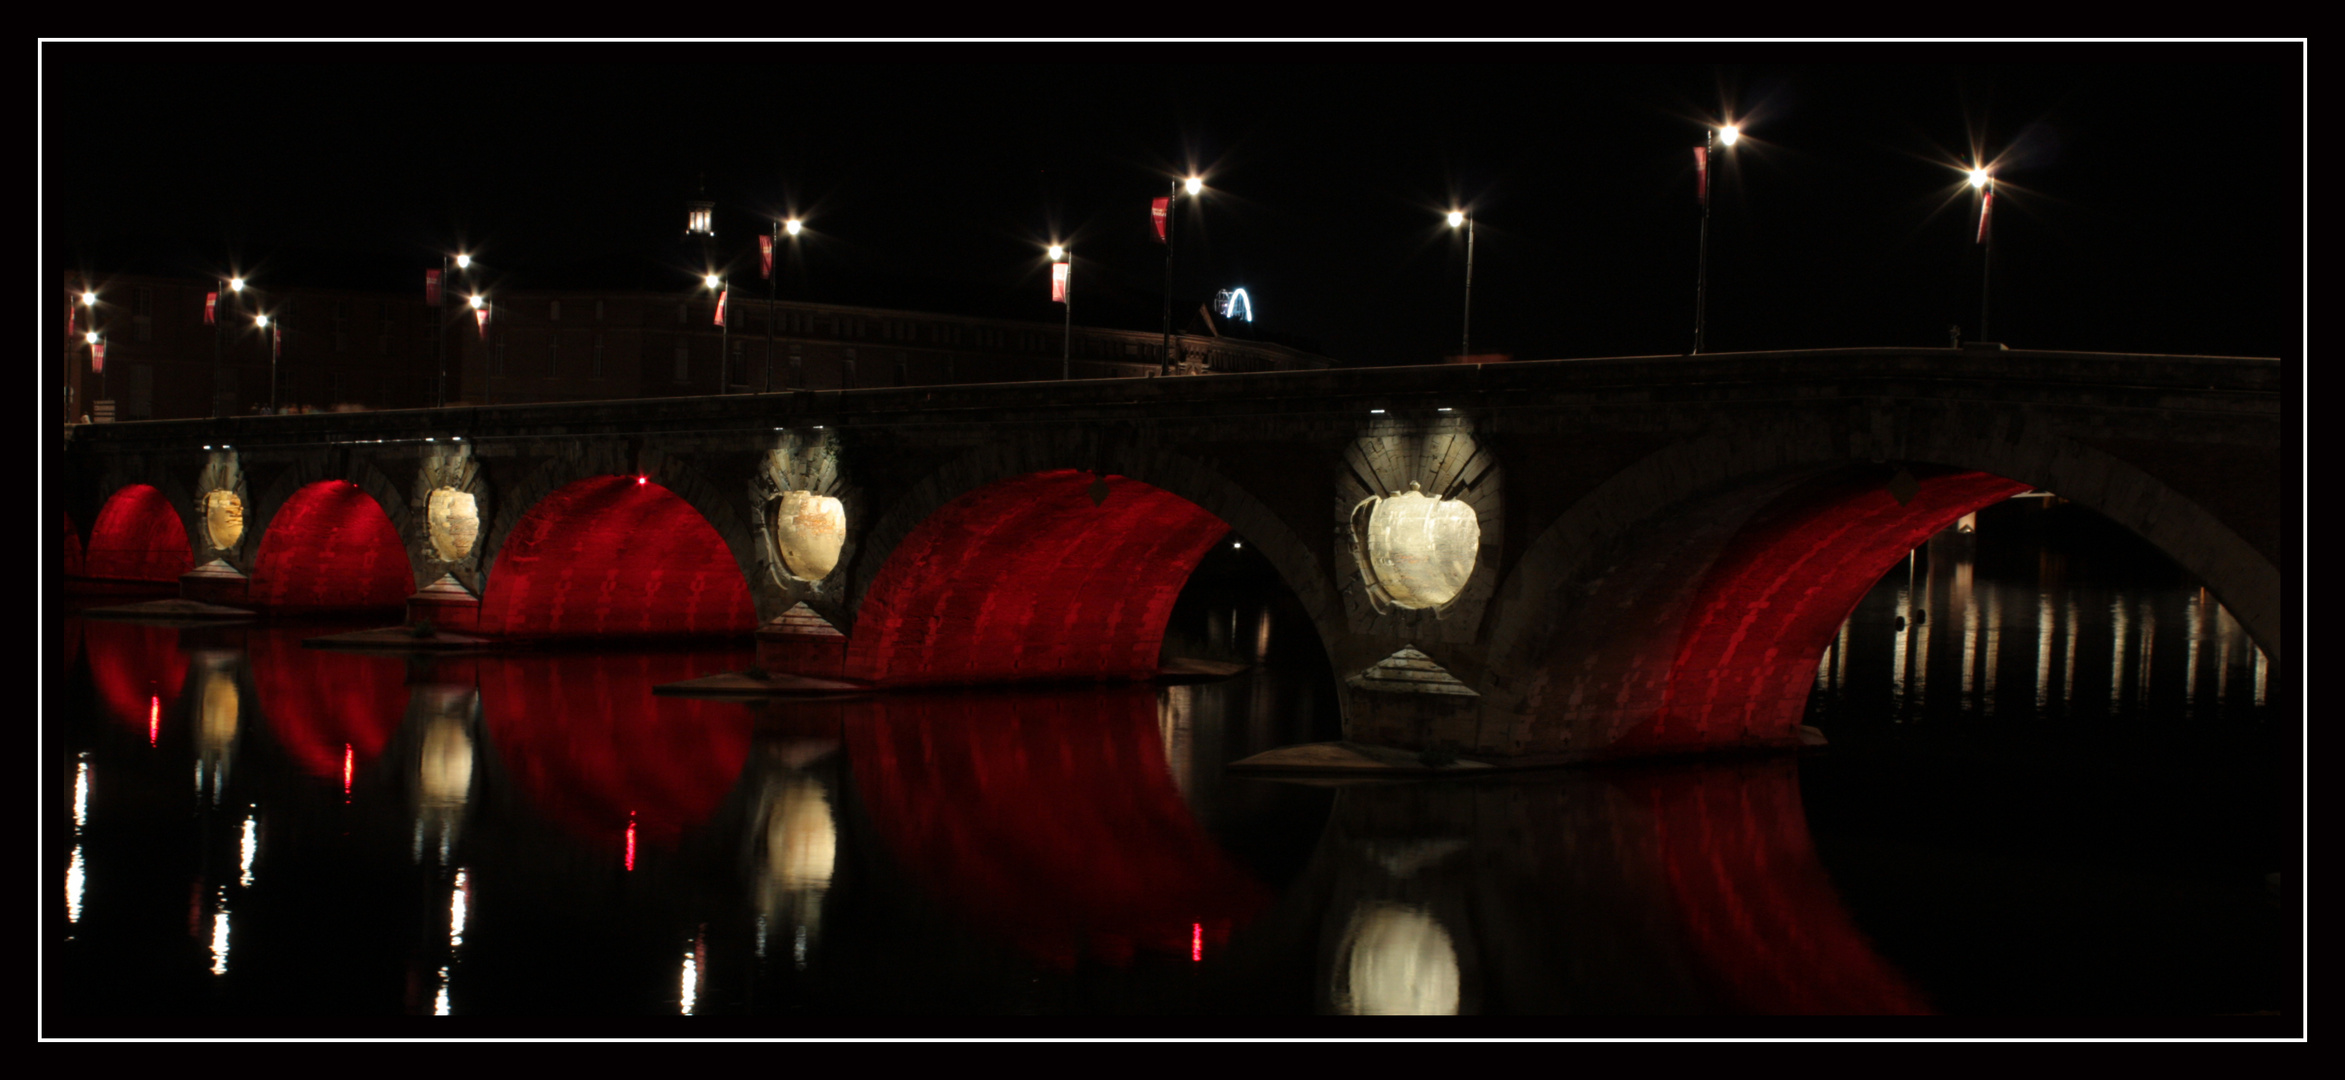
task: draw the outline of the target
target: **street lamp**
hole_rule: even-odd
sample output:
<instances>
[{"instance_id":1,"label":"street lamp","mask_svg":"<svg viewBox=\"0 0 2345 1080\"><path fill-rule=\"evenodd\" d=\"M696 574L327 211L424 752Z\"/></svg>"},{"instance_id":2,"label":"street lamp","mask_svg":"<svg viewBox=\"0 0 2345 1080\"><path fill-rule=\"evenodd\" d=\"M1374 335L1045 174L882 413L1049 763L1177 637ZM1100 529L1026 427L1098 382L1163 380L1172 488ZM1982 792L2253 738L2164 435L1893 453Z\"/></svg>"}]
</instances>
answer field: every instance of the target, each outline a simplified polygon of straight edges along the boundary
<instances>
[{"instance_id":1,"label":"street lamp","mask_svg":"<svg viewBox=\"0 0 2345 1080\"><path fill-rule=\"evenodd\" d=\"M725 280L720 274L711 273L704 276L703 283L708 290L718 295L713 319L720 329L719 372L719 395L729 393L729 329L726 308L728 297Z\"/></svg>"},{"instance_id":2,"label":"street lamp","mask_svg":"<svg viewBox=\"0 0 2345 1080\"><path fill-rule=\"evenodd\" d=\"M1699 354L1704 347L1706 326L1707 236L1710 217L1710 165L1719 144L1731 149L1740 139L1739 125L1729 123L1705 130L1705 145L1695 148L1697 165L1698 197L1702 211L1698 252L1696 322L1692 353Z\"/></svg>"},{"instance_id":3,"label":"street lamp","mask_svg":"<svg viewBox=\"0 0 2345 1080\"><path fill-rule=\"evenodd\" d=\"M1465 276L1463 326L1461 337L1461 362L1471 355L1470 344L1470 320L1474 243L1473 220L1469 214L1460 210L1454 210L1447 214L1446 221L1449 227L1456 229L1461 227L1465 230L1466 242L1466 271Z\"/></svg>"},{"instance_id":4,"label":"street lamp","mask_svg":"<svg viewBox=\"0 0 2345 1080\"><path fill-rule=\"evenodd\" d=\"M1176 213L1179 195L1184 191L1193 198L1201 192L1203 185L1202 177L1190 176L1171 183L1166 202L1165 242L1166 246L1163 322L1163 353L1160 359L1160 377L1169 371L1173 348L1173 338L1171 322Z\"/></svg>"},{"instance_id":5,"label":"street lamp","mask_svg":"<svg viewBox=\"0 0 2345 1080\"><path fill-rule=\"evenodd\" d=\"M775 337L777 317L776 286L778 275L773 264L779 253L771 249L778 248L783 237L787 237L794 243L803 231L803 222L795 217L776 221L774 237L768 243L769 249L764 253L763 270L769 286L769 301L767 311L768 345L765 367L765 393L773 390L773 371L775 359Z\"/></svg>"},{"instance_id":6,"label":"street lamp","mask_svg":"<svg viewBox=\"0 0 2345 1080\"><path fill-rule=\"evenodd\" d=\"M1062 335L1062 380L1071 380L1071 253L1065 245L1051 244L1046 252L1052 264L1053 286L1053 300L1062 304L1064 315L1064 327Z\"/></svg>"},{"instance_id":7,"label":"street lamp","mask_svg":"<svg viewBox=\"0 0 2345 1080\"><path fill-rule=\"evenodd\" d=\"M269 316L264 313L255 314L255 325L260 334L262 346L268 353L271 376L271 415L278 415L279 409L278 350L273 347Z\"/></svg>"},{"instance_id":8,"label":"street lamp","mask_svg":"<svg viewBox=\"0 0 2345 1080\"><path fill-rule=\"evenodd\" d=\"M469 292L473 286L472 272L473 256L465 252L443 253L443 265L439 274L438 293L427 297L428 304L445 311L444 294L450 285L449 274L450 265L464 273L466 287ZM438 346L438 368L435 385L435 406L444 407L447 402L445 394L447 347L447 322L443 313L440 319ZM475 297L475 309L479 306Z\"/></svg>"},{"instance_id":9,"label":"street lamp","mask_svg":"<svg viewBox=\"0 0 2345 1080\"><path fill-rule=\"evenodd\" d=\"M1991 243L1990 216L1994 187L1992 173L1986 166L1976 166L1968 171L1967 184L1980 194L1978 224L1975 242L1981 249L1982 274L1981 311L1978 339L1983 342L1992 340L1989 335L1989 311L1992 247Z\"/></svg>"}]
</instances>

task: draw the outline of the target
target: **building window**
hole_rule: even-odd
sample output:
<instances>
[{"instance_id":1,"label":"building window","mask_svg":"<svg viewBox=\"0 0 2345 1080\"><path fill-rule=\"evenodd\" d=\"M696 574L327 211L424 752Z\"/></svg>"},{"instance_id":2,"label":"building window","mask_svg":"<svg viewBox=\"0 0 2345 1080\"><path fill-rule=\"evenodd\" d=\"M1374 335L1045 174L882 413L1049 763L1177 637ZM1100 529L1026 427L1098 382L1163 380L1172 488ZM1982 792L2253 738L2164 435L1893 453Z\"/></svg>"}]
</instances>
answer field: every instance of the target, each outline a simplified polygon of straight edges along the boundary
<instances>
[{"instance_id":1,"label":"building window","mask_svg":"<svg viewBox=\"0 0 2345 1080\"><path fill-rule=\"evenodd\" d=\"M598 333L592 337L591 362L590 375L595 378L603 378L604 339L602 334ZM601 305L598 300L598 310Z\"/></svg>"},{"instance_id":2,"label":"building window","mask_svg":"<svg viewBox=\"0 0 2345 1080\"><path fill-rule=\"evenodd\" d=\"M678 383L685 383L689 381L689 345L680 341L675 347L674 356L674 381Z\"/></svg>"},{"instance_id":3,"label":"building window","mask_svg":"<svg viewBox=\"0 0 2345 1080\"><path fill-rule=\"evenodd\" d=\"M676 320L679 325L684 325L687 321L687 305L682 302L678 302L676 309Z\"/></svg>"},{"instance_id":4,"label":"building window","mask_svg":"<svg viewBox=\"0 0 2345 1080\"><path fill-rule=\"evenodd\" d=\"M602 321L605 317L605 305L603 300L598 299L594 303L594 317L597 322Z\"/></svg>"},{"instance_id":5,"label":"building window","mask_svg":"<svg viewBox=\"0 0 2345 1080\"><path fill-rule=\"evenodd\" d=\"M561 317L561 303L558 299L549 301L549 321L560 321Z\"/></svg>"},{"instance_id":6,"label":"building window","mask_svg":"<svg viewBox=\"0 0 2345 1080\"><path fill-rule=\"evenodd\" d=\"M493 340L490 360L491 374L497 376L503 376L506 370L505 365L505 351L506 339L504 333L500 331Z\"/></svg>"},{"instance_id":7,"label":"building window","mask_svg":"<svg viewBox=\"0 0 2345 1080\"><path fill-rule=\"evenodd\" d=\"M546 372L546 376L550 378L559 376L559 362L558 358L559 344L559 334L550 336L548 347L548 362Z\"/></svg>"},{"instance_id":8,"label":"building window","mask_svg":"<svg viewBox=\"0 0 2345 1080\"><path fill-rule=\"evenodd\" d=\"M907 353L898 350L895 355L897 371L897 383L901 386L910 385L909 366Z\"/></svg>"}]
</instances>

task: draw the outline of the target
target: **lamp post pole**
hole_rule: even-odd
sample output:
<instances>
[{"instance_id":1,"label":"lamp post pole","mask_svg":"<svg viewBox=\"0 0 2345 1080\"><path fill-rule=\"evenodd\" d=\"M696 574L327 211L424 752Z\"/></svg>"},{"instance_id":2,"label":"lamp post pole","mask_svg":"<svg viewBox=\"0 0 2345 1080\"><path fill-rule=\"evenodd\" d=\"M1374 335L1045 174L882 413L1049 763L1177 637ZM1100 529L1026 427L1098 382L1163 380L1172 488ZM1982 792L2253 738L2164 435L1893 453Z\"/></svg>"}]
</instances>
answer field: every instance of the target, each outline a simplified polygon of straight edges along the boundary
<instances>
[{"instance_id":1,"label":"lamp post pole","mask_svg":"<svg viewBox=\"0 0 2345 1080\"><path fill-rule=\"evenodd\" d=\"M1698 148L1699 194L1702 212L1698 253L1696 321L1692 353L1701 354L1705 344L1706 320L1707 238L1711 212L1710 175L1719 162L1717 150L1721 143L1730 150L1739 139L1739 125L1732 123L1706 129L1704 147Z\"/></svg>"},{"instance_id":2,"label":"lamp post pole","mask_svg":"<svg viewBox=\"0 0 2345 1080\"><path fill-rule=\"evenodd\" d=\"M1448 216L1448 224L1453 228L1463 227L1466 238L1466 253L1460 360L1471 356L1470 341L1471 292L1473 279L1474 243L1474 223L1470 215L1462 211L1451 211Z\"/></svg>"},{"instance_id":3,"label":"lamp post pole","mask_svg":"<svg viewBox=\"0 0 2345 1080\"><path fill-rule=\"evenodd\" d=\"M1160 376L1169 373L1173 352L1173 335L1171 323L1174 251L1177 239L1177 199L1183 191L1193 196L1202 190L1202 179L1192 175L1184 180L1175 180L1170 184L1166 208L1166 247L1164 301L1163 306L1163 354L1160 360Z\"/></svg>"},{"instance_id":4,"label":"lamp post pole","mask_svg":"<svg viewBox=\"0 0 2345 1080\"><path fill-rule=\"evenodd\" d=\"M1992 237L1990 223L1991 206L1994 188L1992 175L1982 169L1974 172L1974 184L1981 192L1979 219L1978 243L1981 249L1982 273L1981 312L1978 340L1982 342L1992 341L1989 331Z\"/></svg>"},{"instance_id":5,"label":"lamp post pole","mask_svg":"<svg viewBox=\"0 0 2345 1080\"><path fill-rule=\"evenodd\" d=\"M768 303L767 314L768 346L765 359L764 392L770 393L773 389L772 378L775 355L776 288L777 268L769 263L765 268L765 275L768 282ZM777 220L774 225L773 238L773 258L778 259L783 227L783 223Z\"/></svg>"},{"instance_id":6,"label":"lamp post pole","mask_svg":"<svg viewBox=\"0 0 2345 1080\"><path fill-rule=\"evenodd\" d=\"M1052 264L1053 284L1053 299L1063 305L1064 327L1062 333L1062 381L1071 380L1071 251L1062 244L1051 244L1046 253Z\"/></svg>"},{"instance_id":7,"label":"lamp post pole","mask_svg":"<svg viewBox=\"0 0 2345 1080\"><path fill-rule=\"evenodd\" d=\"M256 315L255 323L262 348L267 355L271 377L270 414L277 415L279 410L277 351L271 344L271 336L268 316L264 313Z\"/></svg>"}]
</instances>

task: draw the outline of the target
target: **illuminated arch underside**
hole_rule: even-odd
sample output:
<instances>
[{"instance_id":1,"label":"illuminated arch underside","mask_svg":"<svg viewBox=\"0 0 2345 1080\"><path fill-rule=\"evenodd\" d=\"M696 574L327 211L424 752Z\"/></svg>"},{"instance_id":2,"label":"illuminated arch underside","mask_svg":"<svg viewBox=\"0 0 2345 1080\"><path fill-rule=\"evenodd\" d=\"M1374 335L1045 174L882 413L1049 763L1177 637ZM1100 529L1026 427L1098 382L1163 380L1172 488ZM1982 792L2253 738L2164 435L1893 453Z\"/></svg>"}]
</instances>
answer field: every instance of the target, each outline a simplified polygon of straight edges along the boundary
<instances>
[{"instance_id":1,"label":"illuminated arch underside","mask_svg":"<svg viewBox=\"0 0 2345 1080\"><path fill-rule=\"evenodd\" d=\"M163 494L151 485L130 485L116 492L106 503L99 516L83 558L84 573L90 578L162 582L174 582L195 565L184 523Z\"/></svg>"},{"instance_id":2,"label":"illuminated arch underside","mask_svg":"<svg viewBox=\"0 0 2345 1080\"><path fill-rule=\"evenodd\" d=\"M384 609L401 608L413 587L412 570L398 531L374 499L355 485L339 479L305 485L293 494L268 522L251 576L247 600L256 607L275 612Z\"/></svg>"},{"instance_id":3,"label":"illuminated arch underside","mask_svg":"<svg viewBox=\"0 0 2345 1080\"><path fill-rule=\"evenodd\" d=\"M577 481L543 498L518 523L496 557L482 602L479 626L483 631L517 637L748 634L757 626L753 604L737 561L720 535L689 503L664 487L629 476L606 476Z\"/></svg>"},{"instance_id":4,"label":"illuminated arch underside","mask_svg":"<svg viewBox=\"0 0 2345 1080\"><path fill-rule=\"evenodd\" d=\"M1107 476L1108 497L1096 506L1088 495L1092 473L1058 469L1006 480L964 495L933 513L899 544L875 579L860 609L847 651L847 676L887 684L1146 678L1157 672L1164 626L1174 601L1204 553L1228 531L1223 521L1179 496L1128 478Z\"/></svg>"},{"instance_id":5,"label":"illuminated arch underside","mask_svg":"<svg viewBox=\"0 0 2345 1080\"><path fill-rule=\"evenodd\" d=\"M1752 517L1713 561L1685 614L1661 707L1656 715L1628 730L1610 749L1631 751L1752 740L1788 740L1795 736L1820 657L1839 627L1879 578L1920 543L1974 510L2027 490L2029 485L1980 472L1933 473L1918 478L1918 490L1902 505L1872 476L1842 476L1810 483L1775 500Z\"/></svg>"}]
</instances>

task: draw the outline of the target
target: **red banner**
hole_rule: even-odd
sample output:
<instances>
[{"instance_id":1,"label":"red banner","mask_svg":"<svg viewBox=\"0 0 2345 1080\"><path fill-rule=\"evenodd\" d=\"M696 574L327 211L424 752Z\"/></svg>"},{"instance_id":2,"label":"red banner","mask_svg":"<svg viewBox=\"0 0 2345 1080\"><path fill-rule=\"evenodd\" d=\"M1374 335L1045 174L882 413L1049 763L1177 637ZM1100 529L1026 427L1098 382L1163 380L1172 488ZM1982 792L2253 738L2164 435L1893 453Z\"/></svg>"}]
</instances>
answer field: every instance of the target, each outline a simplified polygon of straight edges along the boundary
<instances>
[{"instance_id":1,"label":"red banner","mask_svg":"<svg viewBox=\"0 0 2345 1080\"><path fill-rule=\"evenodd\" d=\"M206 294L204 305L204 322L207 326L216 324L218 291L211 291Z\"/></svg>"},{"instance_id":2,"label":"red banner","mask_svg":"<svg viewBox=\"0 0 2345 1080\"><path fill-rule=\"evenodd\" d=\"M1993 193L1991 184L1983 191L1980 207L1979 221L1976 242L1980 244L1988 243L1989 233L1989 222Z\"/></svg>"},{"instance_id":3,"label":"red banner","mask_svg":"<svg viewBox=\"0 0 2345 1080\"><path fill-rule=\"evenodd\" d=\"M714 325L722 327L726 324L726 311L729 294L729 289L720 292L715 310Z\"/></svg>"},{"instance_id":4,"label":"red banner","mask_svg":"<svg viewBox=\"0 0 2345 1080\"><path fill-rule=\"evenodd\" d=\"M1697 170L1697 195L1699 204L1706 206L1708 201L1708 167L1706 146L1697 146L1693 148Z\"/></svg>"},{"instance_id":5,"label":"red banner","mask_svg":"<svg viewBox=\"0 0 2345 1080\"><path fill-rule=\"evenodd\" d=\"M277 360L281 354L281 323L272 323L270 328L271 338L271 360Z\"/></svg>"},{"instance_id":6,"label":"red banner","mask_svg":"<svg viewBox=\"0 0 2345 1080\"><path fill-rule=\"evenodd\" d=\"M427 305L434 307L442 306L443 300L442 283L442 270L428 269L425 272L425 292Z\"/></svg>"},{"instance_id":7,"label":"red banner","mask_svg":"<svg viewBox=\"0 0 2345 1080\"><path fill-rule=\"evenodd\" d=\"M760 235L759 240L761 259L761 278L771 279L774 255L774 238L769 235Z\"/></svg>"},{"instance_id":8,"label":"red banner","mask_svg":"<svg viewBox=\"0 0 2345 1080\"><path fill-rule=\"evenodd\" d=\"M69 339L78 335L78 309L71 306L69 301L67 330L66 335Z\"/></svg>"},{"instance_id":9,"label":"red banner","mask_svg":"<svg viewBox=\"0 0 2345 1080\"><path fill-rule=\"evenodd\" d=\"M490 316L490 305L485 303L475 310L476 320L478 325L480 338L485 340L486 334L486 324Z\"/></svg>"},{"instance_id":10,"label":"red banner","mask_svg":"<svg viewBox=\"0 0 2345 1080\"><path fill-rule=\"evenodd\" d=\"M1167 232L1170 197L1159 197L1152 200L1152 216L1156 239L1160 243L1168 243Z\"/></svg>"},{"instance_id":11,"label":"red banner","mask_svg":"<svg viewBox=\"0 0 2345 1080\"><path fill-rule=\"evenodd\" d=\"M1052 302L1067 303L1070 272L1070 264L1066 262L1056 262L1052 268Z\"/></svg>"},{"instance_id":12,"label":"red banner","mask_svg":"<svg viewBox=\"0 0 2345 1080\"><path fill-rule=\"evenodd\" d=\"M102 340L92 344L91 348L92 356L92 372L103 372L104 366L106 343Z\"/></svg>"}]
</instances>

